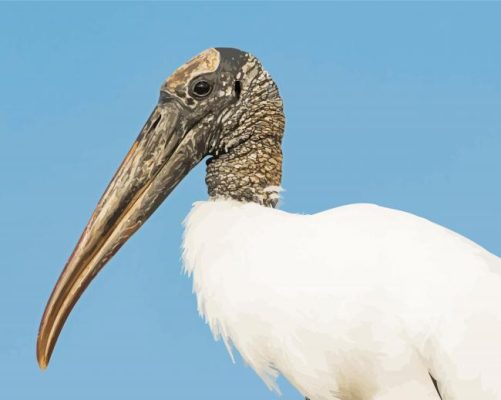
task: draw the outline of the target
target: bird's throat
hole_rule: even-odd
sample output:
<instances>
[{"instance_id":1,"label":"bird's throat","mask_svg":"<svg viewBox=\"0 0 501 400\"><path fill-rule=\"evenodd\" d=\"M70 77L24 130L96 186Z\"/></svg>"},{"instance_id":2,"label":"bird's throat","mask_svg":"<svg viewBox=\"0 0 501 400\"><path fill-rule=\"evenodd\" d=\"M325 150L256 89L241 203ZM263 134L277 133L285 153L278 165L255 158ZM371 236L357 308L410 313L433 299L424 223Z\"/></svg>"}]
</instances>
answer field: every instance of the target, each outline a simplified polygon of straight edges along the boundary
<instances>
[{"instance_id":1,"label":"bird's throat","mask_svg":"<svg viewBox=\"0 0 501 400\"><path fill-rule=\"evenodd\" d=\"M270 207L274 207L278 204L282 170L282 154L280 140L275 136L252 135L249 139L221 155L208 160L206 181L210 198L225 198L245 202L253 202Z\"/></svg>"}]
</instances>

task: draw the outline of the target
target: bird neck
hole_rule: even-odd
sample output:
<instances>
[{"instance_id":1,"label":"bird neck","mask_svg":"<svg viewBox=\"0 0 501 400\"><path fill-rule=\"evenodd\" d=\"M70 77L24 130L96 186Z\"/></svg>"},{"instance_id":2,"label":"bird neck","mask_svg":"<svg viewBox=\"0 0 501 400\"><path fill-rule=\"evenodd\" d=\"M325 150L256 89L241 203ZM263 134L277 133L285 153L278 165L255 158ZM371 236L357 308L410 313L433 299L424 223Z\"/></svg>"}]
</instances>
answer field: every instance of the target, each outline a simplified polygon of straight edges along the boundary
<instances>
[{"instance_id":1,"label":"bird neck","mask_svg":"<svg viewBox=\"0 0 501 400\"><path fill-rule=\"evenodd\" d=\"M217 154L207 161L207 168L206 181L210 197L231 199L243 202L252 202L273 208L278 204L282 171L282 154L281 143L284 127L284 120L281 101L268 103L268 107L263 108L253 114L252 123L244 124L237 127L227 137L221 148L226 150L221 154Z\"/></svg>"},{"instance_id":2,"label":"bird neck","mask_svg":"<svg viewBox=\"0 0 501 400\"><path fill-rule=\"evenodd\" d=\"M253 135L244 142L235 147L228 152L217 157L210 159L207 164L206 182L208 187L209 197L214 198L220 198L231 199L243 202L252 202L273 208L278 204L282 171L282 157L281 144L273 137L257 137Z\"/></svg>"},{"instance_id":3,"label":"bird neck","mask_svg":"<svg viewBox=\"0 0 501 400\"><path fill-rule=\"evenodd\" d=\"M219 138L212 152L213 157L207 161L207 170L206 181L210 197L231 199L243 202L253 202L269 207L274 207L278 204L282 171L282 154L281 143L284 131L285 119L282 102L276 84L255 58L248 66L247 77L241 84L241 98L228 111L228 116L224 119Z\"/></svg>"}]
</instances>

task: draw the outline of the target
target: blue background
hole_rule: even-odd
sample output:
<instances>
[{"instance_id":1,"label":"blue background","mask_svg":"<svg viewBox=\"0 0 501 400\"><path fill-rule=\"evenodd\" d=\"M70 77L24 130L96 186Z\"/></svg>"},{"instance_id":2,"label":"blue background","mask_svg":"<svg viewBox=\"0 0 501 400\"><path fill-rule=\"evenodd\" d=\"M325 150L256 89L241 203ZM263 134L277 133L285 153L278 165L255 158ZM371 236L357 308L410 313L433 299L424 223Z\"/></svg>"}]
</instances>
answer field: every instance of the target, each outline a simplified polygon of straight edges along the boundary
<instances>
[{"instance_id":1,"label":"blue background","mask_svg":"<svg viewBox=\"0 0 501 400\"><path fill-rule=\"evenodd\" d=\"M36 365L34 349L39 320L50 291L105 186L156 103L160 82L181 64L206 47L233 45L256 54L278 83L285 103L287 117L282 209L310 213L350 202L372 202L413 212L458 231L499 255L501 250L501 4L446 3L266 4L13 4L0 4L0 351L0 399L272 399L276 398L240 360L233 366L222 344L215 342L197 314L190 281L180 273L181 222L195 200L206 199L203 164L186 178L143 229L135 235L89 288L68 320L48 370L42 373ZM300 399L300 395L281 380L286 399Z\"/></svg>"}]
</instances>

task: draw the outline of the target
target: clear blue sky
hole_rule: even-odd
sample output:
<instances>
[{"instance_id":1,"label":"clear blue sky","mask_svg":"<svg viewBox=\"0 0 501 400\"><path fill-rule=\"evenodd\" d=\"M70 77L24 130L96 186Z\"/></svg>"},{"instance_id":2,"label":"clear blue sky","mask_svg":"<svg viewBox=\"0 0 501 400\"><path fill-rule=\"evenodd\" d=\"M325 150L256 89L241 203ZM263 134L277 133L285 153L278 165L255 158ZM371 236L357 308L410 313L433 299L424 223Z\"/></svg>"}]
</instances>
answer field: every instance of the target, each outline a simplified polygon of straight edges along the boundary
<instances>
[{"instance_id":1,"label":"clear blue sky","mask_svg":"<svg viewBox=\"0 0 501 400\"><path fill-rule=\"evenodd\" d=\"M326 4L118 4L4 4L0 4L0 288L0 399L177 399L260 400L276 398L239 359L234 366L221 343L215 343L197 314L189 280L180 273L181 222L195 200L206 199L203 164L186 179L136 236L132 238L91 286L70 316L47 371L39 372L35 359L35 341L39 320L50 291L102 191L156 103L160 83L178 66L208 46L240 47L257 55L278 83L285 103L287 120L285 143L284 198L282 207L288 211L310 213L350 202L372 202L413 212L461 232L498 255L501 250L501 4L456 3ZM301 398L282 380L286 400Z\"/></svg>"}]
</instances>

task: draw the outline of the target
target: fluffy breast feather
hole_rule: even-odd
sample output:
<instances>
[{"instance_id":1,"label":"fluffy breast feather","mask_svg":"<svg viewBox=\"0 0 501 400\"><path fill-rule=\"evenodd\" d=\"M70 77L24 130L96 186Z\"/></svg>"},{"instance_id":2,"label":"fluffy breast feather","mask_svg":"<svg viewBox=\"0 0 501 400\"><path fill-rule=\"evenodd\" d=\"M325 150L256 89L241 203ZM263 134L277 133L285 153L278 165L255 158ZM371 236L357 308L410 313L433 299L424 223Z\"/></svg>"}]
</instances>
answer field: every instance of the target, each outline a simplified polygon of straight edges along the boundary
<instances>
[{"instance_id":1,"label":"fluffy breast feather","mask_svg":"<svg viewBox=\"0 0 501 400\"><path fill-rule=\"evenodd\" d=\"M444 314L453 319L451 326L459 327L462 316L450 316L460 300L477 289L476 284L487 277L491 281L500 277L491 270L501 271L501 264L498 258L467 239L433 223L407 213L367 204L344 206L314 215L297 215L249 203L210 200L196 203L185 221L185 230L183 259L186 272L192 276L199 309L216 338L221 337L229 349L233 344L242 356L270 387L275 388L275 378L279 370L304 393L312 393L311 386L318 398L331 398L324 393L339 393L344 386L357 386L357 382L347 382L358 374L360 391L369 393L377 383L380 366L386 362L397 371L414 355L413 350L429 364L429 370L444 368L443 360L435 360L433 356L455 333L443 328ZM345 377L350 368L359 372ZM436 338L436 331L441 331L441 338ZM474 312L476 299L472 298Z\"/></svg>"}]
</instances>

